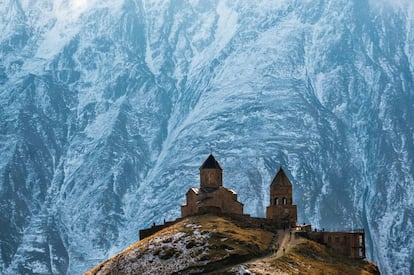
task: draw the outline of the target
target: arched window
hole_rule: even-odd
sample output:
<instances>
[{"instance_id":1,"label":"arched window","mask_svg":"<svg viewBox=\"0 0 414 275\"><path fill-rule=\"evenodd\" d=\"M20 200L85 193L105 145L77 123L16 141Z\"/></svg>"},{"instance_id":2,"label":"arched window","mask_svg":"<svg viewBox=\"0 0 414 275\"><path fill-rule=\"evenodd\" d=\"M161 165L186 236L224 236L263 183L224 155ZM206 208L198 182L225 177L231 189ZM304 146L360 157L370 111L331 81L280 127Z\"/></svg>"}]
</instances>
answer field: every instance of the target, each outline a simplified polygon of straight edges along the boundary
<instances>
[{"instance_id":1,"label":"arched window","mask_svg":"<svg viewBox=\"0 0 414 275\"><path fill-rule=\"evenodd\" d=\"M359 246L362 246L363 244L363 237L364 236L360 235L358 237Z\"/></svg>"},{"instance_id":2,"label":"arched window","mask_svg":"<svg viewBox=\"0 0 414 275\"><path fill-rule=\"evenodd\" d=\"M284 205L288 204L287 203L287 199L284 197L283 196L282 203Z\"/></svg>"},{"instance_id":3,"label":"arched window","mask_svg":"<svg viewBox=\"0 0 414 275\"><path fill-rule=\"evenodd\" d=\"M274 200L274 205L279 205L279 198L276 197Z\"/></svg>"}]
</instances>

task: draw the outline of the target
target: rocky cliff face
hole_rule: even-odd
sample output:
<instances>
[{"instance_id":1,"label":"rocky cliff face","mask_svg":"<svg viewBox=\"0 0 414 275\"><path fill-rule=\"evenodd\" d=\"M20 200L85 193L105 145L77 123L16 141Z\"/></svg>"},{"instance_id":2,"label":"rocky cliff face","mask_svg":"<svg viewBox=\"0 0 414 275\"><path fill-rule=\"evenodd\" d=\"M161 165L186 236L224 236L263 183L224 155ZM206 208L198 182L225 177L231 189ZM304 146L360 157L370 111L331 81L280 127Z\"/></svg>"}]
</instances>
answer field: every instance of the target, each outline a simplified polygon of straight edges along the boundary
<instances>
[{"instance_id":1,"label":"rocky cliff face","mask_svg":"<svg viewBox=\"0 0 414 275\"><path fill-rule=\"evenodd\" d=\"M413 205L414 97L414 8L409 1L334 0L330 1L162 1L4 0L0 5L0 28L0 216L0 271L7 274L22 273L80 273L137 239L137 230L154 222L177 217L187 188L198 184L198 168L212 147L224 170L224 185L237 190L247 212L254 215L263 215L268 201L268 186L280 164L288 171L294 185L294 199L298 206L299 221L326 228L363 227L367 230L368 257L378 263L383 273L414 273Z\"/></svg>"}]
</instances>

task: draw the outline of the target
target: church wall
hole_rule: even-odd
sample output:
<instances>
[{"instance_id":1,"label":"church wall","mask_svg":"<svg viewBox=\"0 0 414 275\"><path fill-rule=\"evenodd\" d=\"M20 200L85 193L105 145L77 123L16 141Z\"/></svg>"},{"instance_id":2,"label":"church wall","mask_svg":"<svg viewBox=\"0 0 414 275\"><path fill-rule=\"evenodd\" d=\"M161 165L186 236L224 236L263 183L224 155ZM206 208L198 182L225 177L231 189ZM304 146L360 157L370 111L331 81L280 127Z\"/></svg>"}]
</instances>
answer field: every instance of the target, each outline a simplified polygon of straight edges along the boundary
<instances>
[{"instance_id":1,"label":"church wall","mask_svg":"<svg viewBox=\"0 0 414 275\"><path fill-rule=\"evenodd\" d=\"M164 222L164 224L156 225L155 224L151 227L146 229L140 230L139 231L139 240L141 240L154 234L165 228L166 228L182 220L183 219L179 218L174 221L170 222Z\"/></svg>"},{"instance_id":2,"label":"church wall","mask_svg":"<svg viewBox=\"0 0 414 275\"><path fill-rule=\"evenodd\" d=\"M225 213L243 214L243 206L241 203L234 199L233 193L222 187L212 193L200 194L198 200L202 200L208 197L208 199L203 202L199 204L199 207L217 207L221 209L221 213Z\"/></svg>"},{"instance_id":3,"label":"church wall","mask_svg":"<svg viewBox=\"0 0 414 275\"><path fill-rule=\"evenodd\" d=\"M197 195L193 192L189 191L186 195L186 205L182 205L181 208L181 217L185 217L196 214L197 212L197 205L196 207Z\"/></svg>"},{"instance_id":4,"label":"church wall","mask_svg":"<svg viewBox=\"0 0 414 275\"><path fill-rule=\"evenodd\" d=\"M217 198L221 204L221 208L223 213L231 213L243 215L243 204L237 201L237 195L236 195L232 192L224 188L222 188L218 190Z\"/></svg>"},{"instance_id":5,"label":"church wall","mask_svg":"<svg viewBox=\"0 0 414 275\"><path fill-rule=\"evenodd\" d=\"M187 204L181 207L182 217L185 217L191 215L210 212L217 213L223 213L243 215L243 204L237 201L237 195L230 191L222 187L213 192L196 194L192 192L187 192Z\"/></svg>"}]
</instances>

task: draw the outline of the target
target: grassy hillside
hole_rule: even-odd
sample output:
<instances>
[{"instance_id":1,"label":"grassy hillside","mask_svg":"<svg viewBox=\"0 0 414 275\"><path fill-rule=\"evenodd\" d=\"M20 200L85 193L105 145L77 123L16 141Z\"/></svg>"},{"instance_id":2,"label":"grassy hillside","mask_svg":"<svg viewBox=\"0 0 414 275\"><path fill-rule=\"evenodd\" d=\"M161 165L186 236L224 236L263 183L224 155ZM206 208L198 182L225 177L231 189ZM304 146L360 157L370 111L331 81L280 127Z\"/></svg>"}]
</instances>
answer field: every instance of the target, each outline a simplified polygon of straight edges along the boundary
<instances>
[{"instance_id":1,"label":"grassy hillside","mask_svg":"<svg viewBox=\"0 0 414 275\"><path fill-rule=\"evenodd\" d=\"M308 240L303 239L288 241L288 234L280 231L278 235L261 229L247 229L224 218L210 215L204 215L186 219L130 246L119 254L99 264L85 274L179 274L197 273L210 274L244 274L250 272L257 274L379 274L377 267L373 264L363 260L355 260L339 256L332 252L324 246ZM280 252L274 256L269 249L276 240L287 247L285 256Z\"/></svg>"},{"instance_id":2,"label":"grassy hillside","mask_svg":"<svg viewBox=\"0 0 414 275\"><path fill-rule=\"evenodd\" d=\"M204 215L186 219L134 244L121 253L98 265L85 274L169 274L180 271L206 272L218 269L229 265L238 263L265 254L273 236L270 232L258 229L243 229L223 218L214 216Z\"/></svg>"},{"instance_id":3,"label":"grassy hillside","mask_svg":"<svg viewBox=\"0 0 414 275\"><path fill-rule=\"evenodd\" d=\"M279 257L272 255L251 261L241 265L231 268L219 274L234 274L236 271L251 272L255 274L304 274L345 275L347 274L352 275L357 274L361 275L380 274L378 267L374 264L365 260L359 259L353 259L339 255L329 249L325 246L309 240L303 239L299 243L294 245L286 254Z\"/></svg>"}]
</instances>

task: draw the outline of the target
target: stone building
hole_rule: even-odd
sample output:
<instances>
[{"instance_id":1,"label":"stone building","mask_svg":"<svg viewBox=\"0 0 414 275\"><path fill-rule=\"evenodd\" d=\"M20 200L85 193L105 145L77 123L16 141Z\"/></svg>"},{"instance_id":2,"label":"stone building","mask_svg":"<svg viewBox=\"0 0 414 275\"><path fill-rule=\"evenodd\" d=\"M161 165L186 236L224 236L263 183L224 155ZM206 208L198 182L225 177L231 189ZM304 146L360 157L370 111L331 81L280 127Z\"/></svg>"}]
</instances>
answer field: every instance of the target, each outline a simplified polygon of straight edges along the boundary
<instances>
[{"instance_id":1,"label":"stone building","mask_svg":"<svg viewBox=\"0 0 414 275\"><path fill-rule=\"evenodd\" d=\"M310 239L325 245L330 248L337 253L346 256L353 258L365 258L365 233L363 229L356 229L358 230L345 231L341 232L317 231L312 231L304 233L302 236Z\"/></svg>"},{"instance_id":2,"label":"stone building","mask_svg":"<svg viewBox=\"0 0 414 275\"><path fill-rule=\"evenodd\" d=\"M272 219L279 228L283 227L287 228L288 227L295 228L297 221L297 206L293 204L292 195L292 185L289 179L282 168L280 169L274 178L270 186L270 205L266 209L266 219Z\"/></svg>"},{"instance_id":3,"label":"stone building","mask_svg":"<svg viewBox=\"0 0 414 275\"><path fill-rule=\"evenodd\" d=\"M365 238L364 229L348 232L322 232L323 244L324 244L341 254L347 256L354 258L365 258Z\"/></svg>"},{"instance_id":4,"label":"stone building","mask_svg":"<svg viewBox=\"0 0 414 275\"><path fill-rule=\"evenodd\" d=\"M200 168L200 187L196 187L190 188L186 194L186 204L181 206L181 216L186 217L192 215L205 213L228 214L234 214L243 215L243 204L237 200L237 193L233 190L223 187L222 178L222 169L212 154L211 154L202 165Z\"/></svg>"}]
</instances>

